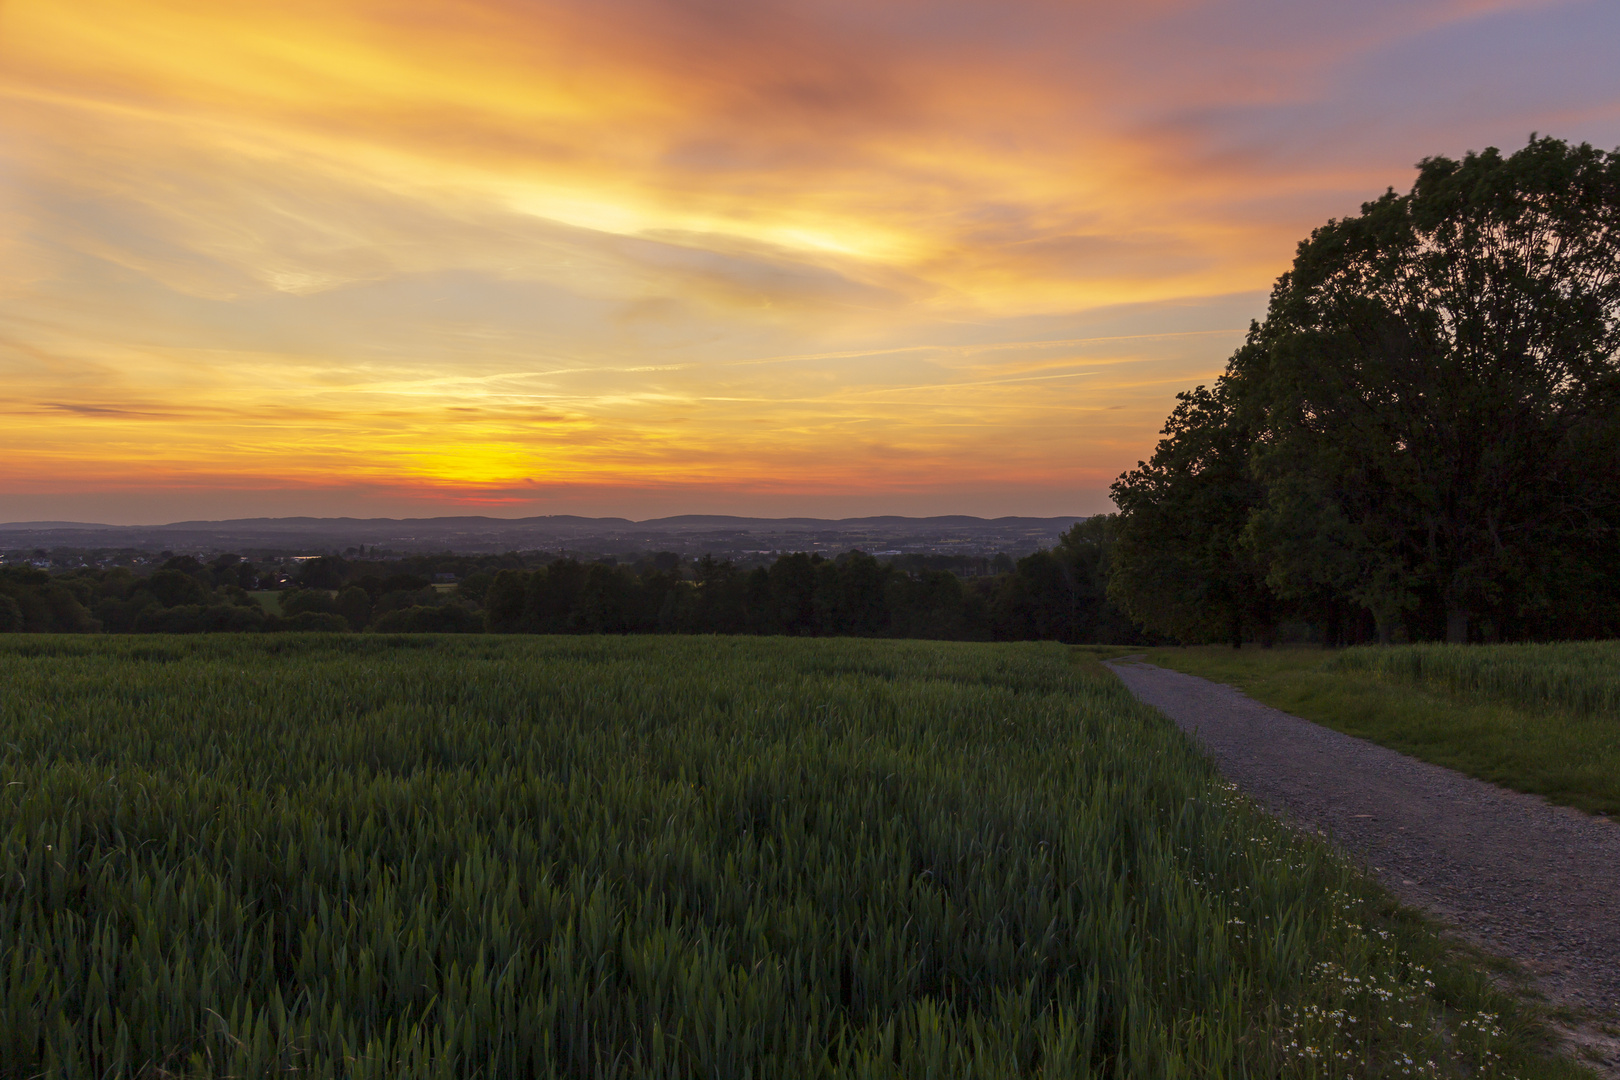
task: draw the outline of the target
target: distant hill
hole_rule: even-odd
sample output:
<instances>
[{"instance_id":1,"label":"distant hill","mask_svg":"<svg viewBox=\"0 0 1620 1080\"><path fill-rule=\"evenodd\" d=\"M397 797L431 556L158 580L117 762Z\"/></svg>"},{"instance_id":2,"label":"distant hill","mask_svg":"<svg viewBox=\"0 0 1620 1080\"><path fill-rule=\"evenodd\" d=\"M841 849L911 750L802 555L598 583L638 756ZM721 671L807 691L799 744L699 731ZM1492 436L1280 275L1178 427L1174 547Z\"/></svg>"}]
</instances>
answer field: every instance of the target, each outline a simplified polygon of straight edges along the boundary
<instances>
[{"instance_id":1,"label":"distant hill","mask_svg":"<svg viewBox=\"0 0 1620 1080\"><path fill-rule=\"evenodd\" d=\"M1005 517L990 519L959 515L914 518L890 515L840 519L682 515L646 520L550 515L511 519L475 516L394 519L289 517L177 522L158 526L124 526L71 522L21 522L0 524L0 549L61 548L168 550L198 552L231 550L337 552L360 546L401 552L453 550L463 552L560 549L585 553L631 553L662 550L717 554L782 550L846 550L853 547L911 552L994 553L1022 554L1050 545L1081 517Z\"/></svg>"}]
</instances>

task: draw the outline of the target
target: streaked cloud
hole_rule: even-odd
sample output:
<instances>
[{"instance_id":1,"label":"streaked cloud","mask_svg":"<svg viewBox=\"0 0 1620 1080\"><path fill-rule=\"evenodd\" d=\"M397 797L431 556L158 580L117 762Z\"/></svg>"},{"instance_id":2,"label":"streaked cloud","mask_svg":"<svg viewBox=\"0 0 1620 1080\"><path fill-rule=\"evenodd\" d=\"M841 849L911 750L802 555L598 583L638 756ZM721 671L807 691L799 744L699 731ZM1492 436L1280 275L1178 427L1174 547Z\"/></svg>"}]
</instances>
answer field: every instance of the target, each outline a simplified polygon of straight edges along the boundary
<instances>
[{"instance_id":1,"label":"streaked cloud","mask_svg":"<svg viewBox=\"0 0 1620 1080\"><path fill-rule=\"evenodd\" d=\"M1306 231L1408 177L1419 156L1520 142L1531 130L1620 144L1620 77L1601 54L1620 28L1620 11L1601 3L1432 1L1071 3L551 0L286 3L256 8L179 0L5 0L0 6L0 405L0 518L95 516L110 491L150 491L120 514L207 517L259 492L285 512L349 498L381 511L466 504L533 512L610 512L858 510L1060 513L1101 509L1107 481L1146 453L1176 390L1213 376Z\"/></svg>"}]
</instances>

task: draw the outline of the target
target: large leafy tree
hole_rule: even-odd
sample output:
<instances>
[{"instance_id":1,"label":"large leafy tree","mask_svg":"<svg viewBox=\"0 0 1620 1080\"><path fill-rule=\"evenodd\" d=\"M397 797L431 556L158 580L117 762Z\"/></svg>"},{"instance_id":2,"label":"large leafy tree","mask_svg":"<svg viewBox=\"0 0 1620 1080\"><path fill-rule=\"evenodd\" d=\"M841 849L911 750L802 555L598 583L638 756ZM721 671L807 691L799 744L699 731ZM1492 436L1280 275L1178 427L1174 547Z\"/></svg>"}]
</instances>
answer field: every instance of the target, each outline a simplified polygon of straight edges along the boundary
<instances>
[{"instance_id":1,"label":"large leafy tree","mask_svg":"<svg viewBox=\"0 0 1620 1080\"><path fill-rule=\"evenodd\" d=\"M1510 157L1496 151L1423 161L1411 192L1386 196L1312 233L1273 294L1261 348L1238 354L1233 372L1264 405L1266 439L1255 444L1255 465L1268 490L1248 535L1269 564L1271 585L1295 596L1336 587L1370 610L1385 629L1401 617L1420 635L1466 641L1470 618L1485 616L1508 633L1558 601L1558 579L1569 577L1571 551L1601 549L1612 534L1620 465L1616 452L1620 380L1620 156L1551 139L1535 139Z\"/></svg>"},{"instance_id":2,"label":"large leafy tree","mask_svg":"<svg viewBox=\"0 0 1620 1080\"><path fill-rule=\"evenodd\" d=\"M1411 192L1387 195L1313 232L1273 291L1265 325L1255 327L1216 388L1183 395L1154 457L1114 485L1122 518L1113 594L1140 622L1184 637L1197 636L1209 620L1235 622L1277 598L1332 625L1350 608L1368 613L1385 639L1400 625L1414 636L1469 640L1472 622L1483 620L1504 636L1596 635L1620 632L1620 257L1620 154L1535 138L1511 157L1495 151L1423 161Z\"/></svg>"}]
</instances>

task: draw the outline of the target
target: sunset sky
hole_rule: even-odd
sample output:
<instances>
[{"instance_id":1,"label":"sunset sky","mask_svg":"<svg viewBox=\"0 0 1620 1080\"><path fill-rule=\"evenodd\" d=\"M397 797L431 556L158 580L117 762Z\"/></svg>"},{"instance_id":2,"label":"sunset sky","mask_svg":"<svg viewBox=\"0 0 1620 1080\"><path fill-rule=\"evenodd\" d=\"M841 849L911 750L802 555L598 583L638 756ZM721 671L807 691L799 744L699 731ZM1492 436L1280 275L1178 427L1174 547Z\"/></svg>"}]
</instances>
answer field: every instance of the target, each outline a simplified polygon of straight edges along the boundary
<instances>
[{"instance_id":1,"label":"sunset sky","mask_svg":"<svg viewBox=\"0 0 1620 1080\"><path fill-rule=\"evenodd\" d=\"M133 523L269 515L660 515L1077 514L1107 510L1107 484L1149 452L1175 392L1217 375L1301 237L1391 186L1406 188L1420 157L1523 144L1531 132L1620 146L1620 3L1516 0L1111 0L319 0L241 3L127 0L0 0L0 519Z\"/></svg>"}]
</instances>

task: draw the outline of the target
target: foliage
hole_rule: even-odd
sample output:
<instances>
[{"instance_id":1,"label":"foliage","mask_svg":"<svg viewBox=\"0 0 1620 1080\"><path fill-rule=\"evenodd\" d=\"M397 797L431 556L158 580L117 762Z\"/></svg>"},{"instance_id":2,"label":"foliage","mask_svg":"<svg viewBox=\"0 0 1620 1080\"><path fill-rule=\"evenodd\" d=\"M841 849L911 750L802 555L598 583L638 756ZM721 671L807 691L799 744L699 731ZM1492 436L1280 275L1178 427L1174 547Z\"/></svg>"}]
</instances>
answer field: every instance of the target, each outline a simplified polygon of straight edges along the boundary
<instances>
[{"instance_id":1,"label":"foliage","mask_svg":"<svg viewBox=\"0 0 1620 1080\"><path fill-rule=\"evenodd\" d=\"M505 569L495 575L484 596L487 629L496 632L558 633L603 632L749 633L795 636L883 636L956 640L1057 640L1069 642L1140 639L1104 595L1107 560L1112 543L1111 517L1077 523L1055 548L1020 559L1010 574L966 583L949 572L923 569L905 573L857 550L832 558L795 552L744 575L731 562L705 557L695 563L691 582L659 569L638 576L627 568L560 560L536 571Z\"/></svg>"},{"instance_id":2,"label":"foliage","mask_svg":"<svg viewBox=\"0 0 1620 1080\"><path fill-rule=\"evenodd\" d=\"M344 617L354 631L362 629L371 621L373 605L370 595L362 587L350 585L337 594L333 599L332 609Z\"/></svg>"},{"instance_id":3,"label":"foliage","mask_svg":"<svg viewBox=\"0 0 1620 1080\"><path fill-rule=\"evenodd\" d=\"M0 627L15 632L83 632L99 629L99 624L70 589L41 570L19 567L0 567L0 623Z\"/></svg>"},{"instance_id":4,"label":"foliage","mask_svg":"<svg viewBox=\"0 0 1620 1080\"><path fill-rule=\"evenodd\" d=\"M1056 647L771 640L222 635L185 638L12 637L0 643L0 801L0 1074L57 1076L718 1077L1310 1076L1417 1075L1571 1074L1532 1059L1506 1060L1483 1015L1519 1016L1479 975L1447 967L1432 932L1393 920L1383 898L1315 839L1295 834L1233 794L1180 733L1094 664Z\"/></svg>"},{"instance_id":5,"label":"foliage","mask_svg":"<svg viewBox=\"0 0 1620 1080\"><path fill-rule=\"evenodd\" d=\"M288 616L268 616L263 628L270 631L289 632L342 632L350 629L348 622L343 616L335 612L309 611L305 610Z\"/></svg>"},{"instance_id":6,"label":"foliage","mask_svg":"<svg viewBox=\"0 0 1620 1080\"><path fill-rule=\"evenodd\" d=\"M21 606L13 596L5 593L0 593L0 633L9 632L22 632L25 627L25 615Z\"/></svg>"},{"instance_id":7,"label":"foliage","mask_svg":"<svg viewBox=\"0 0 1620 1080\"><path fill-rule=\"evenodd\" d=\"M1221 603L1247 558L1276 597L1344 638L1364 612L1382 640L1601 636L1620 628L1620 267L1620 156L1550 139L1534 139L1511 157L1495 151L1423 161L1411 192L1387 195L1313 232L1273 291L1265 324L1254 328L1215 390L1183 395L1153 461L1118 481L1114 494L1125 516L1115 596L1145 624L1198 641L1198 620Z\"/></svg>"},{"instance_id":8,"label":"foliage","mask_svg":"<svg viewBox=\"0 0 1620 1080\"><path fill-rule=\"evenodd\" d=\"M378 617L369 629L378 633L478 633L484 630L484 620L479 614L455 605L417 606L389 611Z\"/></svg>"},{"instance_id":9,"label":"foliage","mask_svg":"<svg viewBox=\"0 0 1620 1080\"><path fill-rule=\"evenodd\" d=\"M342 587L345 577L346 562L341 557L333 555L311 559L303 564L299 571L298 578L300 584L308 589L329 590L336 590Z\"/></svg>"},{"instance_id":10,"label":"foliage","mask_svg":"<svg viewBox=\"0 0 1620 1080\"><path fill-rule=\"evenodd\" d=\"M259 606L187 604L168 607L153 607L143 611L136 617L134 629L139 633L180 633L250 631L263 629L269 620Z\"/></svg>"},{"instance_id":11,"label":"foliage","mask_svg":"<svg viewBox=\"0 0 1620 1080\"><path fill-rule=\"evenodd\" d=\"M326 590L310 588L297 588L285 592L281 598L280 610L283 615L294 616L305 612L336 613L336 607L332 594Z\"/></svg>"},{"instance_id":12,"label":"foliage","mask_svg":"<svg viewBox=\"0 0 1620 1080\"><path fill-rule=\"evenodd\" d=\"M1153 457L1116 481L1111 492L1121 511L1109 585L1111 597L1139 624L1184 641L1224 639L1239 647L1248 629L1269 633L1276 599L1264 581L1264 567L1243 542L1243 533L1262 493L1249 475L1249 455L1254 438L1240 403L1241 383L1225 377L1210 390L1202 386L1177 395L1178 405L1167 421Z\"/></svg>"},{"instance_id":13,"label":"foliage","mask_svg":"<svg viewBox=\"0 0 1620 1080\"><path fill-rule=\"evenodd\" d=\"M1145 641L1107 599L1104 585L1114 535L1111 516L1077 523L1054 549L1004 563L1004 574L965 580L919 556L894 565L855 550L833 558L793 552L748 572L707 555L688 564L672 553L658 553L632 565L553 558L531 570L519 556L481 557L436 556L426 563L373 563L334 557L304 562L299 578L327 581L331 589L303 584L254 597L236 582L266 575L232 555L206 566L189 556L174 557L143 578L126 568L77 570L54 577L33 569L7 572L33 583L19 593L46 614L18 619L0 606L0 631L29 630L192 633L211 630L366 629L380 632L627 633L699 633L898 637L967 640ZM469 572L454 586L434 586L425 574L447 564ZM54 619L39 597L49 594L66 614ZM940 564L964 563L961 557L939 557Z\"/></svg>"}]
</instances>

